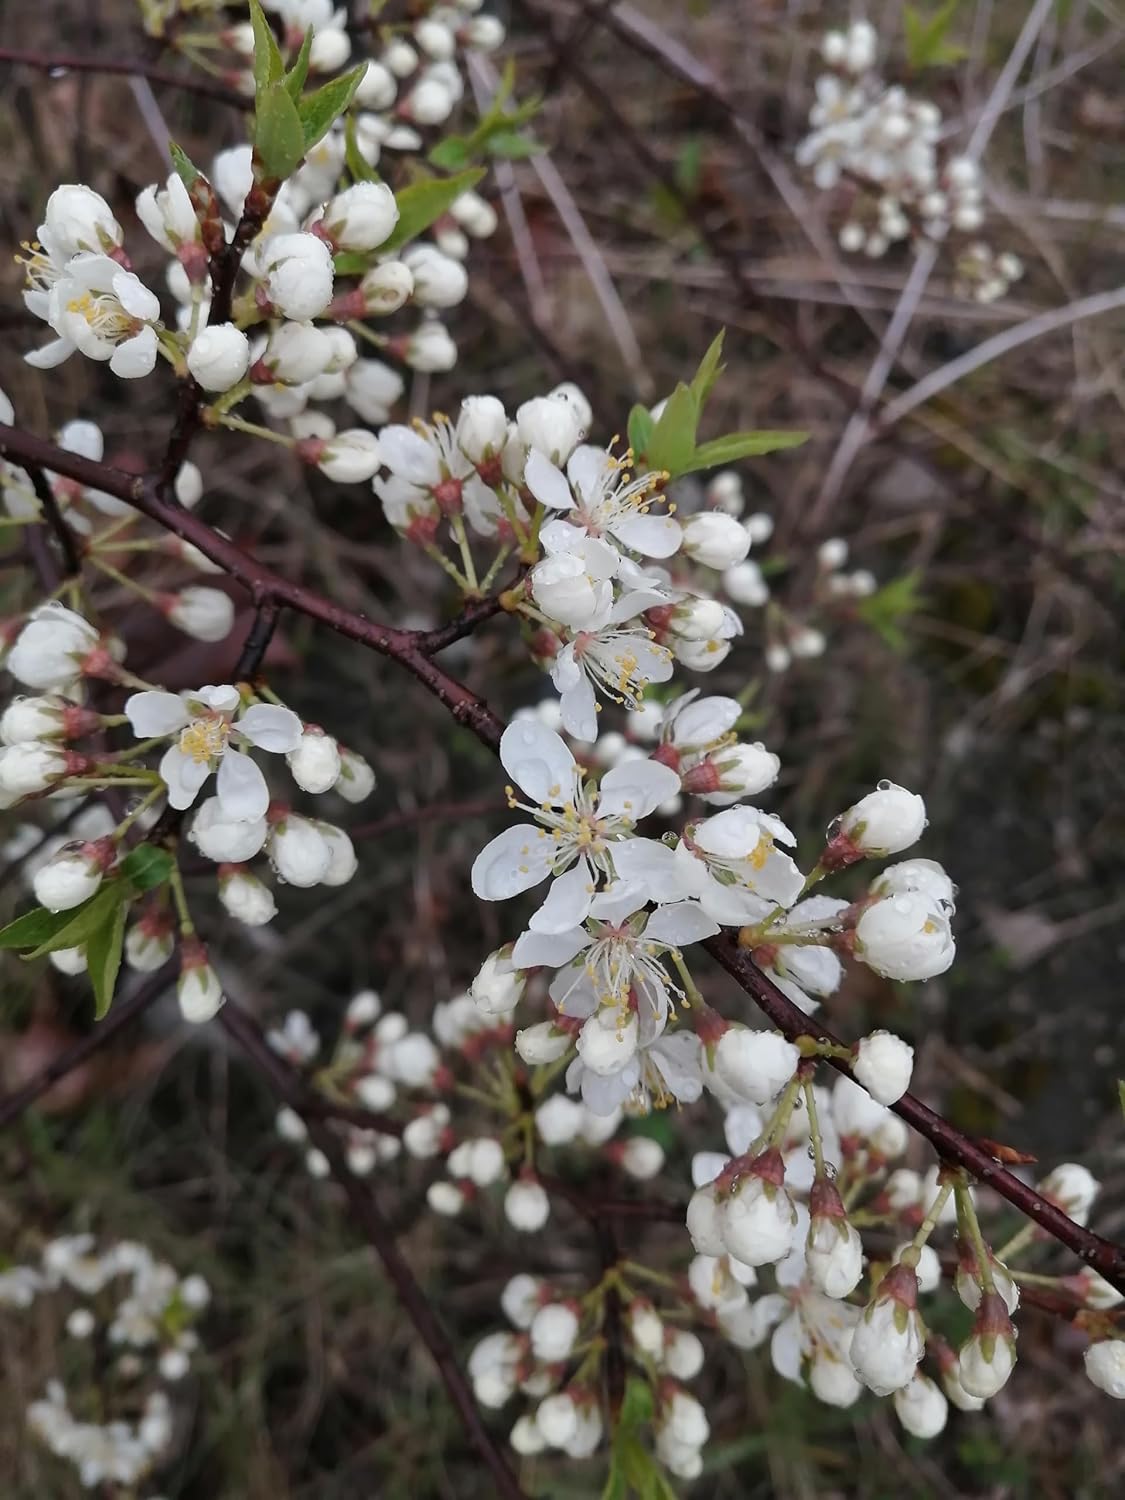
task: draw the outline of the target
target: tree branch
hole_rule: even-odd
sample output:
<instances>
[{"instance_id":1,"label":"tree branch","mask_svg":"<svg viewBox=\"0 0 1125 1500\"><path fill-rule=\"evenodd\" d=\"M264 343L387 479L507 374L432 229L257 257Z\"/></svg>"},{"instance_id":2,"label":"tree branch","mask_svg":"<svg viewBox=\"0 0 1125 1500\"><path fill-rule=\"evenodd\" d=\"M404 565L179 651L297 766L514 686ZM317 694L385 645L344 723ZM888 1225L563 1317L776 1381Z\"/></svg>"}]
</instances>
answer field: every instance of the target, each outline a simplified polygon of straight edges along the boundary
<instances>
[{"instance_id":1,"label":"tree branch","mask_svg":"<svg viewBox=\"0 0 1125 1500\"><path fill-rule=\"evenodd\" d=\"M1117 1289L1125 1294L1125 1251L1078 1224L1048 1200L1003 1168L986 1150L908 1092L891 1108L932 1144L943 1160L966 1169L1078 1256ZM792 1040L803 1036L836 1043L840 1041L818 1019L807 1016L760 970L732 936L725 933L707 940L703 946L753 999L778 1029ZM852 1071L844 1059L829 1058L830 1065L850 1077Z\"/></svg>"}]
</instances>

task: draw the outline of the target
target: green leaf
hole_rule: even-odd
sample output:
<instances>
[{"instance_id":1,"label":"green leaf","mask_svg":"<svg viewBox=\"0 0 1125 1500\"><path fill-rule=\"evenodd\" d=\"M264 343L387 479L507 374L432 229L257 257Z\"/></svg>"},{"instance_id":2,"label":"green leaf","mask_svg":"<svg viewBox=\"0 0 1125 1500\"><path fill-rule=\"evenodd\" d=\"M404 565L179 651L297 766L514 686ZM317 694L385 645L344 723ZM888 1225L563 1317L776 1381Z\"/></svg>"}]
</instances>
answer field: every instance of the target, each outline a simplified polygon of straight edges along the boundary
<instances>
[{"instance_id":1,"label":"green leaf","mask_svg":"<svg viewBox=\"0 0 1125 1500\"><path fill-rule=\"evenodd\" d=\"M73 913L69 911L53 913L43 908L35 908L12 921L0 930L0 949L19 949L27 947L35 947L48 940L71 919Z\"/></svg>"},{"instance_id":2,"label":"green leaf","mask_svg":"<svg viewBox=\"0 0 1125 1500\"><path fill-rule=\"evenodd\" d=\"M455 170L464 166L472 159L467 137L454 135L438 143L429 153L429 161L444 170Z\"/></svg>"},{"instance_id":3,"label":"green leaf","mask_svg":"<svg viewBox=\"0 0 1125 1500\"><path fill-rule=\"evenodd\" d=\"M654 1414L654 1399L651 1386L648 1381L631 1375L627 1381L619 1417L619 1424L624 1427L634 1428L651 1422Z\"/></svg>"},{"instance_id":4,"label":"green leaf","mask_svg":"<svg viewBox=\"0 0 1125 1500\"><path fill-rule=\"evenodd\" d=\"M339 276L362 276L369 270L373 263L373 253L365 252L338 252L333 259L335 274Z\"/></svg>"},{"instance_id":5,"label":"green leaf","mask_svg":"<svg viewBox=\"0 0 1125 1500\"><path fill-rule=\"evenodd\" d=\"M1125 1080L1118 1080L1119 1102L1124 1116L1125 1114Z\"/></svg>"},{"instance_id":6,"label":"green leaf","mask_svg":"<svg viewBox=\"0 0 1125 1500\"><path fill-rule=\"evenodd\" d=\"M324 136L335 121L349 106L366 70L366 64L361 64L301 99L298 106L304 149L308 150Z\"/></svg>"},{"instance_id":7,"label":"green leaf","mask_svg":"<svg viewBox=\"0 0 1125 1500\"><path fill-rule=\"evenodd\" d=\"M305 33L299 53L289 71L284 77L284 85L293 102L299 105L309 69L309 61L314 29L310 26Z\"/></svg>"},{"instance_id":8,"label":"green leaf","mask_svg":"<svg viewBox=\"0 0 1125 1500\"><path fill-rule=\"evenodd\" d=\"M946 39L958 6L958 0L947 0L934 15L927 19L911 6L904 6L903 13L907 62L910 69L915 72L956 62L967 55L967 49L957 43L950 43Z\"/></svg>"},{"instance_id":9,"label":"green leaf","mask_svg":"<svg viewBox=\"0 0 1125 1500\"><path fill-rule=\"evenodd\" d=\"M674 175L679 194L688 199L696 196L700 182L702 162L702 140L698 137L687 138L681 148L676 161Z\"/></svg>"},{"instance_id":10,"label":"green leaf","mask_svg":"<svg viewBox=\"0 0 1125 1500\"><path fill-rule=\"evenodd\" d=\"M696 448L691 461L692 471L730 463L739 459L797 447L807 441L808 433L798 431L779 431L764 430L731 433L705 443Z\"/></svg>"},{"instance_id":11,"label":"green leaf","mask_svg":"<svg viewBox=\"0 0 1125 1500\"><path fill-rule=\"evenodd\" d=\"M127 903L119 902L112 910L109 916L86 940L87 971L92 983L95 999L95 1019L101 1020L110 1008L121 963L127 910Z\"/></svg>"},{"instance_id":12,"label":"green leaf","mask_svg":"<svg viewBox=\"0 0 1125 1500\"><path fill-rule=\"evenodd\" d=\"M924 601L918 591L919 575L915 570L888 583L868 597L857 602L855 611L895 652L904 652L909 644L909 639L902 627L904 622L924 605Z\"/></svg>"},{"instance_id":13,"label":"green leaf","mask_svg":"<svg viewBox=\"0 0 1125 1500\"><path fill-rule=\"evenodd\" d=\"M305 141L301 117L296 106L282 83L273 83L259 95L255 125L255 146L266 174L271 177L284 179L291 175L304 157Z\"/></svg>"},{"instance_id":14,"label":"green leaf","mask_svg":"<svg viewBox=\"0 0 1125 1500\"><path fill-rule=\"evenodd\" d=\"M695 439L699 416L699 408L695 393L691 388L681 383L667 400L661 415L655 424L646 452L648 466L653 470L665 470L672 478L688 471L695 448Z\"/></svg>"},{"instance_id":15,"label":"green leaf","mask_svg":"<svg viewBox=\"0 0 1125 1500\"><path fill-rule=\"evenodd\" d=\"M173 141L168 141L168 148L174 170L186 187L190 190L197 179L203 175L195 166L184 150Z\"/></svg>"},{"instance_id":16,"label":"green leaf","mask_svg":"<svg viewBox=\"0 0 1125 1500\"><path fill-rule=\"evenodd\" d=\"M476 184L484 174L483 169L471 168L452 177L444 178L424 177L395 193L399 212L399 220L392 235L379 249L381 255L397 250L422 233L444 213L458 196Z\"/></svg>"},{"instance_id":17,"label":"green leaf","mask_svg":"<svg viewBox=\"0 0 1125 1500\"><path fill-rule=\"evenodd\" d=\"M120 868L122 874L136 893L140 894L155 888L168 880L175 861L169 851L156 845L142 843L131 850L121 863Z\"/></svg>"},{"instance_id":18,"label":"green leaf","mask_svg":"<svg viewBox=\"0 0 1125 1500\"><path fill-rule=\"evenodd\" d=\"M369 164L360 151L357 141L355 115L348 115L345 126L345 162L352 180L356 182L376 182L381 180L377 171Z\"/></svg>"},{"instance_id":19,"label":"green leaf","mask_svg":"<svg viewBox=\"0 0 1125 1500\"><path fill-rule=\"evenodd\" d=\"M277 41L258 0L250 0L250 15L254 39L254 52L253 67L256 89L256 96L259 100L268 87L282 78L284 70L283 60Z\"/></svg>"},{"instance_id":20,"label":"green leaf","mask_svg":"<svg viewBox=\"0 0 1125 1500\"><path fill-rule=\"evenodd\" d=\"M691 389L696 398L699 411L702 412L711 391L724 368L720 362L725 334L725 330L721 330L712 342L702 359L691 382Z\"/></svg>"},{"instance_id":21,"label":"green leaf","mask_svg":"<svg viewBox=\"0 0 1125 1500\"><path fill-rule=\"evenodd\" d=\"M629 414L627 430L628 440L635 459L644 458L647 454L655 423L648 408L640 404L633 406Z\"/></svg>"},{"instance_id":22,"label":"green leaf","mask_svg":"<svg viewBox=\"0 0 1125 1500\"><path fill-rule=\"evenodd\" d=\"M525 159L539 153L544 150L543 145L532 137L527 136L515 131L504 130L497 132L490 137L487 143L488 154L495 158L511 160Z\"/></svg>"},{"instance_id":23,"label":"green leaf","mask_svg":"<svg viewBox=\"0 0 1125 1500\"><path fill-rule=\"evenodd\" d=\"M117 906L128 899L128 893L120 882L112 880L104 882L95 894L79 906L59 914L65 921L23 956L30 960L59 949L81 946L111 915Z\"/></svg>"}]
</instances>

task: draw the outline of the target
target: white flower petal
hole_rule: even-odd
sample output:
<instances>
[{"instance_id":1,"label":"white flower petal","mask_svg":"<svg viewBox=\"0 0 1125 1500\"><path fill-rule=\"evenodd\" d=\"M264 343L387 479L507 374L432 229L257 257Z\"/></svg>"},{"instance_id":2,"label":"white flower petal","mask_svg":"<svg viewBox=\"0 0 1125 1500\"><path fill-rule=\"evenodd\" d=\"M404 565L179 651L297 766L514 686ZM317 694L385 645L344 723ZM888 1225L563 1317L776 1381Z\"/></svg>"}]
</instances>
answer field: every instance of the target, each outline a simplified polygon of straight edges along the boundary
<instances>
[{"instance_id":1,"label":"white flower petal","mask_svg":"<svg viewBox=\"0 0 1125 1500\"><path fill-rule=\"evenodd\" d=\"M437 484L441 477L438 455L434 447L418 433L405 425L393 424L382 429L379 434L379 445L385 466L394 474L414 484L427 489Z\"/></svg>"},{"instance_id":2,"label":"white flower petal","mask_svg":"<svg viewBox=\"0 0 1125 1500\"><path fill-rule=\"evenodd\" d=\"M479 898L487 900L506 900L538 884L550 873L554 844L536 824L518 824L506 830L491 841L477 857L472 868L471 881L473 891Z\"/></svg>"},{"instance_id":3,"label":"white flower petal","mask_svg":"<svg viewBox=\"0 0 1125 1500\"><path fill-rule=\"evenodd\" d=\"M240 697L238 689L232 685L207 685L188 695L189 698L196 699L217 712L226 713L233 713L239 705Z\"/></svg>"},{"instance_id":4,"label":"white flower petal","mask_svg":"<svg viewBox=\"0 0 1125 1500\"><path fill-rule=\"evenodd\" d=\"M620 879L641 885L646 891L650 900L657 902L672 902L697 893L685 887L685 871L672 849L657 840L638 838L631 838L613 845L612 854L615 872Z\"/></svg>"},{"instance_id":5,"label":"white flower petal","mask_svg":"<svg viewBox=\"0 0 1125 1500\"><path fill-rule=\"evenodd\" d=\"M287 753L297 748L302 738L302 726L300 718L289 709L270 704L255 704L248 708L235 725L235 729L257 747L272 753Z\"/></svg>"},{"instance_id":6,"label":"white flower petal","mask_svg":"<svg viewBox=\"0 0 1125 1500\"><path fill-rule=\"evenodd\" d=\"M125 704L124 711L137 738L145 739L173 733L187 725L190 715L182 699L176 694L161 691L148 690L132 694Z\"/></svg>"},{"instance_id":7,"label":"white flower petal","mask_svg":"<svg viewBox=\"0 0 1125 1500\"><path fill-rule=\"evenodd\" d=\"M209 775L211 768L209 763L197 761L183 752L177 746L172 746L164 753L159 766L159 774L167 786L169 806L181 811L192 805L199 790Z\"/></svg>"},{"instance_id":8,"label":"white flower petal","mask_svg":"<svg viewBox=\"0 0 1125 1500\"><path fill-rule=\"evenodd\" d=\"M527 720L513 723L505 730L500 742L499 753L502 764L515 783L536 803L557 803L569 800L574 790L576 764L573 756L559 735L537 721Z\"/></svg>"},{"instance_id":9,"label":"white flower petal","mask_svg":"<svg viewBox=\"0 0 1125 1500\"><path fill-rule=\"evenodd\" d=\"M217 777L217 791L223 815L233 821L251 821L264 817L269 805L269 790L261 769L250 757L229 747L220 761Z\"/></svg>"},{"instance_id":10,"label":"white flower petal","mask_svg":"<svg viewBox=\"0 0 1125 1500\"><path fill-rule=\"evenodd\" d=\"M537 449L532 449L528 455L525 467L524 482L537 500L556 510L572 510L576 505L565 475Z\"/></svg>"},{"instance_id":11,"label":"white flower petal","mask_svg":"<svg viewBox=\"0 0 1125 1500\"><path fill-rule=\"evenodd\" d=\"M645 927L645 937L681 946L700 941L719 932L718 925L694 902L686 901L660 907L653 913Z\"/></svg>"},{"instance_id":12,"label":"white flower petal","mask_svg":"<svg viewBox=\"0 0 1125 1500\"><path fill-rule=\"evenodd\" d=\"M608 772L602 781L598 807L599 815L624 815L636 822L651 813L657 806L675 796L680 791L680 777L675 771L659 762L651 760L632 760L621 763Z\"/></svg>"},{"instance_id":13,"label":"white flower petal","mask_svg":"<svg viewBox=\"0 0 1125 1500\"><path fill-rule=\"evenodd\" d=\"M157 335L152 327L146 326L138 334L120 343L109 360L110 368L113 373L124 379L142 378L152 372L156 363L158 348Z\"/></svg>"},{"instance_id":14,"label":"white flower petal","mask_svg":"<svg viewBox=\"0 0 1125 1500\"><path fill-rule=\"evenodd\" d=\"M580 860L576 866L553 881L543 905L530 919L529 928L533 931L551 934L569 931L586 919L594 892L592 873L584 859Z\"/></svg>"},{"instance_id":15,"label":"white flower petal","mask_svg":"<svg viewBox=\"0 0 1125 1500\"><path fill-rule=\"evenodd\" d=\"M543 967L558 968L566 964L593 941L583 927L577 927L571 931L551 934L525 931L515 943L510 960L515 968Z\"/></svg>"},{"instance_id":16,"label":"white flower petal","mask_svg":"<svg viewBox=\"0 0 1125 1500\"><path fill-rule=\"evenodd\" d=\"M560 688L560 704L563 726L575 740L590 743L598 738L598 722L596 694L591 682L579 669L577 679L564 688L556 679L556 686Z\"/></svg>"},{"instance_id":17,"label":"white flower petal","mask_svg":"<svg viewBox=\"0 0 1125 1500\"><path fill-rule=\"evenodd\" d=\"M671 556L679 549L682 539L682 531L679 523L669 516L639 515L626 515L613 521L611 528L612 534L629 548L645 556L664 558Z\"/></svg>"}]
</instances>

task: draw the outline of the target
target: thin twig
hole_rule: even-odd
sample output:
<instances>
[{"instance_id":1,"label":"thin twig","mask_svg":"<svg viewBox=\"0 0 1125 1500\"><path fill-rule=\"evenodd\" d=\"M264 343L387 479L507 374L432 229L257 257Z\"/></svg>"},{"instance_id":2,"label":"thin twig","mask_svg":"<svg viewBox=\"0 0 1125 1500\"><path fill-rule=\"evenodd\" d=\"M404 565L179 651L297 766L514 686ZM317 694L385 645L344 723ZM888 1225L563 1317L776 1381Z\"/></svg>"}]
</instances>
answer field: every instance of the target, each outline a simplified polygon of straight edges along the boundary
<instances>
[{"instance_id":1,"label":"thin twig","mask_svg":"<svg viewBox=\"0 0 1125 1500\"><path fill-rule=\"evenodd\" d=\"M190 75L179 75L138 59L89 57L66 53L48 53L0 46L0 61L29 67L55 75L70 72L140 77L223 103L245 112L252 108L251 99L221 84Z\"/></svg>"},{"instance_id":2,"label":"thin twig","mask_svg":"<svg viewBox=\"0 0 1125 1500\"><path fill-rule=\"evenodd\" d=\"M303 1118L311 1143L326 1157L333 1176L347 1198L352 1217L379 1258L399 1300L438 1369L450 1397L473 1444L490 1471L497 1494L508 1500L528 1500L502 1451L486 1427L470 1387L456 1359L452 1346L397 1243L390 1226L370 1186L351 1173L336 1134L308 1106L302 1078L287 1062L270 1049L256 1024L243 1009L229 999L218 1015L224 1029L281 1100Z\"/></svg>"}]
</instances>

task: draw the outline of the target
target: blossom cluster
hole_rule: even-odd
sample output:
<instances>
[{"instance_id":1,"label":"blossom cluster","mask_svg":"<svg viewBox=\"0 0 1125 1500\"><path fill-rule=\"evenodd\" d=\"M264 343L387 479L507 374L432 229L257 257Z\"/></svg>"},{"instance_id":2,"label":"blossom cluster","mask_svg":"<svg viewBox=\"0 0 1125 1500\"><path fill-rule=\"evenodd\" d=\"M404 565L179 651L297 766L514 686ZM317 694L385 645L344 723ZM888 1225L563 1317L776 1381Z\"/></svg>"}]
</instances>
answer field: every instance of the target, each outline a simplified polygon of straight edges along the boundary
<instances>
[{"instance_id":1,"label":"blossom cluster","mask_svg":"<svg viewBox=\"0 0 1125 1500\"><path fill-rule=\"evenodd\" d=\"M809 120L810 132L797 147L797 162L810 169L815 186L826 191L845 184L853 197L837 236L842 249L878 259L897 243L920 237L941 242L951 235L974 236L984 225L980 171L974 158L943 151L942 115L938 106L882 79L877 70L877 33L869 21L858 20L845 31L829 31L822 40L821 57L830 70L817 78ZM986 243L966 240L957 260L957 281L962 293L984 303L1001 298L1023 273L1021 261L1011 252L994 252Z\"/></svg>"},{"instance_id":2,"label":"blossom cluster","mask_svg":"<svg viewBox=\"0 0 1125 1500\"><path fill-rule=\"evenodd\" d=\"M48 1300L59 1315L68 1307L60 1332L73 1353L95 1345L109 1350L105 1363L67 1358L68 1382L52 1377L43 1396L30 1404L25 1417L30 1431L47 1450L74 1470L83 1488L122 1487L132 1494L169 1460L173 1444L175 1387L188 1376L200 1344L195 1324L209 1305L212 1291L204 1278L196 1273L183 1277L141 1243L125 1239L100 1250L91 1234L77 1234L49 1240L36 1264L17 1265L0 1272L0 1308L25 1310L38 1300ZM77 1413L96 1411L97 1420Z\"/></svg>"}]
</instances>

